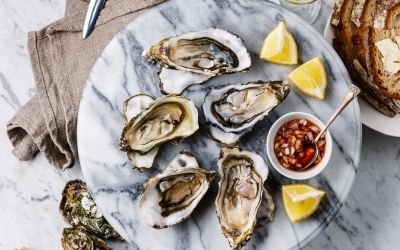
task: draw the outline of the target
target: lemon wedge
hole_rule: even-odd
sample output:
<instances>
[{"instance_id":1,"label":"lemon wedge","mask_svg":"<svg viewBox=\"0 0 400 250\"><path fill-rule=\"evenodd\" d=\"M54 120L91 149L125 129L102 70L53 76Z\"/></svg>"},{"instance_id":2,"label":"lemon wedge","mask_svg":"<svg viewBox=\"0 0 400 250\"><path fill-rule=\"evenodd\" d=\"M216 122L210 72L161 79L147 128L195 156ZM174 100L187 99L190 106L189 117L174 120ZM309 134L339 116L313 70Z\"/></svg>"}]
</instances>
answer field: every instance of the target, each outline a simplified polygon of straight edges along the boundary
<instances>
[{"instance_id":1,"label":"lemon wedge","mask_svg":"<svg viewBox=\"0 0 400 250\"><path fill-rule=\"evenodd\" d=\"M271 62L276 63L290 65L294 65L298 63L298 56L297 45L295 40L291 33L287 29L285 23L281 21L268 35L265 39L262 47L260 53L260 58Z\"/></svg>"},{"instance_id":2,"label":"lemon wedge","mask_svg":"<svg viewBox=\"0 0 400 250\"><path fill-rule=\"evenodd\" d=\"M323 63L319 57L317 57L308 61L297 68L288 75L288 80L292 83L302 92L306 95L314 97L321 100L325 98L325 92L327 85L327 78L325 70Z\"/></svg>"},{"instance_id":3,"label":"lemon wedge","mask_svg":"<svg viewBox=\"0 0 400 250\"><path fill-rule=\"evenodd\" d=\"M309 185L303 184L293 184L291 185L283 185L282 190L283 200L285 209L290 221L293 223L303 220L307 218L316 211L319 205L321 200L325 194L325 191L317 189Z\"/></svg>"}]
</instances>

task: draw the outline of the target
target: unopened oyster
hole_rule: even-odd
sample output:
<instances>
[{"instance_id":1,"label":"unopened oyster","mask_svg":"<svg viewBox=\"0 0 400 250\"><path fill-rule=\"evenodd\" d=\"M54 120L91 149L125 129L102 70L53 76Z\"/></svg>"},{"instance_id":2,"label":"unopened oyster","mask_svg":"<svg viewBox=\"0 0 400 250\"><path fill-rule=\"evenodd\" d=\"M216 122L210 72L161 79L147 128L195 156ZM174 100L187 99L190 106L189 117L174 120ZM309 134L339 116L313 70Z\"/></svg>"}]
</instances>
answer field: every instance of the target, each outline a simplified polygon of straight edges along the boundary
<instances>
[{"instance_id":1,"label":"unopened oyster","mask_svg":"<svg viewBox=\"0 0 400 250\"><path fill-rule=\"evenodd\" d=\"M168 141L173 141L177 142L193 134L198 128L198 113L196 108L190 99L180 96L173 95L165 96L155 100L150 100L151 97L144 95L138 95L128 99L125 103L125 117L127 121L121 135L119 144L121 149L128 153L128 157L136 167L141 171L151 167L158 151L158 145Z\"/></svg>"},{"instance_id":2,"label":"unopened oyster","mask_svg":"<svg viewBox=\"0 0 400 250\"><path fill-rule=\"evenodd\" d=\"M139 205L140 218L149 226L160 229L176 224L188 218L207 191L211 181L214 177L215 171L207 171L199 167L196 159L190 152L182 151L170 162L163 172L148 180L145 189L140 198Z\"/></svg>"},{"instance_id":3,"label":"unopened oyster","mask_svg":"<svg viewBox=\"0 0 400 250\"><path fill-rule=\"evenodd\" d=\"M239 249L247 243L256 225L257 213L263 197L264 187L264 183L268 175L268 169L262 157L254 153L246 151L241 151L237 148L232 148L226 147L221 150L220 160L218 162L218 168L221 178L219 182L219 189L215 204L216 204L217 213L223 233L228 240L233 249Z\"/></svg>"},{"instance_id":4,"label":"unopened oyster","mask_svg":"<svg viewBox=\"0 0 400 250\"><path fill-rule=\"evenodd\" d=\"M248 71L251 65L251 59L242 39L235 35L227 31L217 28L211 28L201 31L191 32L176 36L166 38L144 51L143 54L149 61L156 61L161 63L162 69L159 75L161 85L161 89L164 93L179 94L190 85L201 83L214 76L229 73L244 71Z\"/></svg>"},{"instance_id":5,"label":"unopened oyster","mask_svg":"<svg viewBox=\"0 0 400 250\"><path fill-rule=\"evenodd\" d=\"M109 224L98 209L84 182L80 180L74 180L67 183L62 193L62 198L60 204L60 213L64 216L65 220L73 226L81 228L86 231L105 239L122 239L119 235Z\"/></svg>"},{"instance_id":6,"label":"unopened oyster","mask_svg":"<svg viewBox=\"0 0 400 250\"><path fill-rule=\"evenodd\" d=\"M64 250L112 250L104 241L94 235L89 234L77 228L64 228L62 235L61 243Z\"/></svg>"},{"instance_id":7,"label":"unopened oyster","mask_svg":"<svg viewBox=\"0 0 400 250\"><path fill-rule=\"evenodd\" d=\"M210 89L206 95L202 107L206 120L209 125L210 133L213 138L225 144L233 144L246 132L252 128L258 121L265 117L268 113L285 99L290 90L290 84L286 82L276 81L256 81L245 84L233 85L228 85L221 87Z\"/></svg>"}]
</instances>

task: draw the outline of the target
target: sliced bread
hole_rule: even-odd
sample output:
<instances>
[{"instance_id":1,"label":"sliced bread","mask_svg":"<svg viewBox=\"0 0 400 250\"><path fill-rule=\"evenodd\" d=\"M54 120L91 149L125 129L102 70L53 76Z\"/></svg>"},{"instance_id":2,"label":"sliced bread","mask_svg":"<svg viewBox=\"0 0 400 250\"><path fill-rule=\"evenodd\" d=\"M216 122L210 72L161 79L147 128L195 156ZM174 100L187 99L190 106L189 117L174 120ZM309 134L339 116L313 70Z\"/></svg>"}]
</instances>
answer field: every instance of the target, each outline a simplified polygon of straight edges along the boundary
<instances>
[{"instance_id":1,"label":"sliced bread","mask_svg":"<svg viewBox=\"0 0 400 250\"><path fill-rule=\"evenodd\" d=\"M373 23L377 2L382 0L367 0L364 4L361 10L359 21L360 21L360 25L356 32L356 37L355 42L357 54L357 59L364 69L368 72L368 66L367 68L368 62L367 62L369 55L369 46L368 42L369 36L369 30Z\"/></svg>"},{"instance_id":2,"label":"sliced bread","mask_svg":"<svg viewBox=\"0 0 400 250\"><path fill-rule=\"evenodd\" d=\"M357 29L360 22L356 25L355 19L359 19L362 15L356 12L362 12L363 6L367 0L344 0L341 4L340 11L335 32L336 37L333 41L333 46L345 64L353 81L362 89L361 95L377 109L381 112L388 116L393 116L397 113L397 109L400 113L400 107L397 108L390 99L384 96L377 90L366 84L363 78L358 73L358 71L362 71L366 73L365 69L361 69L359 64L353 64L353 61L358 59L355 58L357 54L356 47L353 40L356 36ZM357 68L353 65L359 66Z\"/></svg>"},{"instance_id":3,"label":"sliced bread","mask_svg":"<svg viewBox=\"0 0 400 250\"><path fill-rule=\"evenodd\" d=\"M400 101L400 29L395 29L387 30L374 28L371 32L370 43L371 48L370 53L371 53L372 69L373 78L376 84L386 96Z\"/></svg>"},{"instance_id":4,"label":"sliced bread","mask_svg":"<svg viewBox=\"0 0 400 250\"><path fill-rule=\"evenodd\" d=\"M354 61L355 64L359 64L358 72L363 78L366 83L377 92L380 90L376 84L373 79L372 72L372 66L370 48L370 38L372 27L379 28L383 28L385 24L384 20L385 20L388 13L387 9L388 10L400 3L400 0L367 0L363 6L362 13L360 19L360 26L357 30L357 35L354 41L356 45L357 56L357 60Z\"/></svg>"},{"instance_id":5,"label":"sliced bread","mask_svg":"<svg viewBox=\"0 0 400 250\"><path fill-rule=\"evenodd\" d=\"M352 33L354 28L352 23L350 19L351 14L353 5L356 0L344 0L342 7L340 12L339 23L335 31L335 35L338 39L335 46L340 50L341 55L340 55L346 66L351 67L353 58L353 52ZM348 70L351 71L352 68Z\"/></svg>"},{"instance_id":6,"label":"sliced bread","mask_svg":"<svg viewBox=\"0 0 400 250\"><path fill-rule=\"evenodd\" d=\"M355 1L352 8L351 17L351 21L358 27L362 26L361 25L361 21L360 19L365 5L367 0L357 0L359 1Z\"/></svg>"},{"instance_id":7,"label":"sliced bread","mask_svg":"<svg viewBox=\"0 0 400 250\"><path fill-rule=\"evenodd\" d=\"M364 6L363 12L360 19L361 23L360 29L358 31L359 44L358 51L359 51L358 58L360 62L370 75L372 70L371 59L370 61L369 40L371 27L378 28L384 28L385 24L385 20L388 13L388 10L400 3L400 0L368 0Z\"/></svg>"}]
</instances>

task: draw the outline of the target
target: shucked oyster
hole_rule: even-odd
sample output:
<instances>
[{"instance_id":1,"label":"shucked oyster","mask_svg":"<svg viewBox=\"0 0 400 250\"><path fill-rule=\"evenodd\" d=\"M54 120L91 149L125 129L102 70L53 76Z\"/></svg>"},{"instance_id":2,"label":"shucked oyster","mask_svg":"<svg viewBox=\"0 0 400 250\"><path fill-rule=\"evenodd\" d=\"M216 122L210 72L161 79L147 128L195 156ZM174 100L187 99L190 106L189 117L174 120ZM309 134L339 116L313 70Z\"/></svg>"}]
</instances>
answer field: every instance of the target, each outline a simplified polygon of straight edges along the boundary
<instances>
[{"instance_id":1,"label":"shucked oyster","mask_svg":"<svg viewBox=\"0 0 400 250\"><path fill-rule=\"evenodd\" d=\"M102 240L94 235L89 234L77 228L64 228L62 235L61 243L64 250L111 250L111 248Z\"/></svg>"},{"instance_id":2,"label":"shucked oyster","mask_svg":"<svg viewBox=\"0 0 400 250\"><path fill-rule=\"evenodd\" d=\"M143 94L139 94L134 96L133 96L128 99L124 102L124 108L125 126L129 123L131 119L133 119L146 109L147 109L154 100L153 98L147 95ZM127 155L133 166L141 172L151 167L152 167L154 160L158 153L158 148L157 146L148 152L144 154L136 151L130 150L127 151Z\"/></svg>"},{"instance_id":3,"label":"shucked oyster","mask_svg":"<svg viewBox=\"0 0 400 250\"><path fill-rule=\"evenodd\" d=\"M255 227L258 210L263 198L264 187L264 183L268 175L268 169L263 159L257 154L245 151L241 151L237 148L230 148L226 147L221 150L220 160L218 162L218 168L221 178L219 182L219 189L215 204L216 204L217 213L223 233L228 240L233 249L240 249L249 239Z\"/></svg>"},{"instance_id":4,"label":"shucked oyster","mask_svg":"<svg viewBox=\"0 0 400 250\"><path fill-rule=\"evenodd\" d=\"M265 117L268 113L285 99L290 90L290 84L286 82L274 81L265 82L263 81L256 81L245 84L235 85L227 85L222 87L210 89L204 98L204 102L202 108L210 129L210 133L213 138L225 144L233 144L246 132L252 128L258 121Z\"/></svg>"},{"instance_id":5,"label":"shucked oyster","mask_svg":"<svg viewBox=\"0 0 400 250\"><path fill-rule=\"evenodd\" d=\"M168 141L178 141L194 133L198 128L198 113L196 108L191 100L181 96L171 95L162 97L153 101L150 100L151 96L139 95L128 99L125 103L125 117L127 121L125 126L122 132L119 145L122 150L127 152L129 158L140 171L151 167L158 151L158 145Z\"/></svg>"},{"instance_id":6,"label":"shucked oyster","mask_svg":"<svg viewBox=\"0 0 400 250\"><path fill-rule=\"evenodd\" d=\"M60 203L60 211L67 222L76 227L82 228L84 230L105 239L122 239L119 235L109 224L98 209L87 188L86 184L80 180L74 180L67 183L62 193L62 199Z\"/></svg>"},{"instance_id":7,"label":"shucked oyster","mask_svg":"<svg viewBox=\"0 0 400 250\"><path fill-rule=\"evenodd\" d=\"M242 39L235 35L227 31L216 28L212 28L195 32L191 32L176 36L166 38L144 51L143 55L151 61L159 61L163 67L159 75L161 83L161 88L164 93L179 94L190 85L201 83L214 76L223 74L249 70L252 62Z\"/></svg>"},{"instance_id":8,"label":"shucked oyster","mask_svg":"<svg viewBox=\"0 0 400 250\"><path fill-rule=\"evenodd\" d=\"M190 152L182 151L170 162L163 172L148 180L144 191L140 198L139 205L140 218L149 226L160 229L176 224L188 218L207 191L211 181L214 177L215 171L207 171L199 167L196 159Z\"/></svg>"}]
</instances>

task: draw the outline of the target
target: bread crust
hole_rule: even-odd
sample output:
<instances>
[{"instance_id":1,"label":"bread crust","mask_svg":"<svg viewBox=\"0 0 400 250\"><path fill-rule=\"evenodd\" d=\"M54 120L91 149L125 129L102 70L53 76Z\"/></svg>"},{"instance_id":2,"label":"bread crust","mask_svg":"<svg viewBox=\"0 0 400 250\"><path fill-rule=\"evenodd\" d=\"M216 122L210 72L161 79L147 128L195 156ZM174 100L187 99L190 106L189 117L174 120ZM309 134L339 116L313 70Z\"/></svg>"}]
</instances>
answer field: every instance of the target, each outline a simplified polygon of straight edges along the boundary
<instances>
[{"instance_id":1,"label":"bread crust","mask_svg":"<svg viewBox=\"0 0 400 250\"><path fill-rule=\"evenodd\" d=\"M400 28L400 3L397 3L388 10L387 15L385 21L385 29L395 29Z\"/></svg>"},{"instance_id":2,"label":"bread crust","mask_svg":"<svg viewBox=\"0 0 400 250\"><path fill-rule=\"evenodd\" d=\"M376 0L367 0L364 4L360 18L360 27L357 29L355 39L356 48L357 54L357 58L362 66L366 71L369 76L370 68L367 66L370 64L369 59L369 45L368 41L369 37L369 30L372 25L375 11L376 7Z\"/></svg>"},{"instance_id":3,"label":"bread crust","mask_svg":"<svg viewBox=\"0 0 400 250\"><path fill-rule=\"evenodd\" d=\"M335 27L339 25L340 19L341 8L342 8L344 0L336 0L335 3L333 10L332 16L330 21L331 25L335 26Z\"/></svg>"},{"instance_id":4,"label":"bread crust","mask_svg":"<svg viewBox=\"0 0 400 250\"><path fill-rule=\"evenodd\" d=\"M355 0L353 7L352 6L351 17L351 21L358 27L362 26L361 25L361 17L364 7L365 4L367 0L357 0L356 2Z\"/></svg>"}]
</instances>

